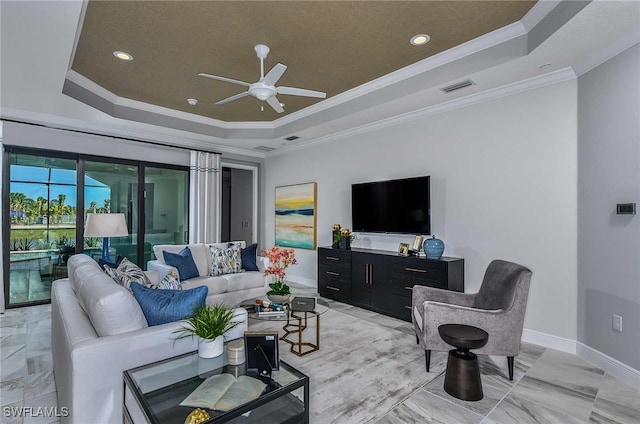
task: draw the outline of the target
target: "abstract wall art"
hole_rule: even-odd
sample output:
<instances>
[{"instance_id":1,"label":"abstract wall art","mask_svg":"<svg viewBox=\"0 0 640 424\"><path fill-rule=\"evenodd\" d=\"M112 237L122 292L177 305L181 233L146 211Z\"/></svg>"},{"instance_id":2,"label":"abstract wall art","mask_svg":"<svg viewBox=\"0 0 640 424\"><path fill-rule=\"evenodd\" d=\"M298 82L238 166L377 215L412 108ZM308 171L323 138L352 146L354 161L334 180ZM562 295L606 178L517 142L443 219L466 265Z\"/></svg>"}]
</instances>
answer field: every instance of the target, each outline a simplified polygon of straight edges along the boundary
<instances>
[{"instance_id":1,"label":"abstract wall art","mask_svg":"<svg viewBox=\"0 0 640 424\"><path fill-rule=\"evenodd\" d=\"M309 249L315 249L316 245L316 182L275 187L275 243L283 247L289 247Z\"/></svg>"}]
</instances>

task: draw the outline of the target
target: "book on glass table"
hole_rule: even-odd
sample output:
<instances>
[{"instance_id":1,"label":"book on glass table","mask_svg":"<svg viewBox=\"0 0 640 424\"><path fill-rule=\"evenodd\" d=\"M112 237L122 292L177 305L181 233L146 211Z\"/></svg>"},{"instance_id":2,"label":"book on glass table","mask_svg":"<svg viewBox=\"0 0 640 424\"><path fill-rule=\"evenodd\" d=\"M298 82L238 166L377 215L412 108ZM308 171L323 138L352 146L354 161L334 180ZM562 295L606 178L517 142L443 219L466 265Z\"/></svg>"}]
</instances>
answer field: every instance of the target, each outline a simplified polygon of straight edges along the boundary
<instances>
[{"instance_id":1,"label":"book on glass table","mask_svg":"<svg viewBox=\"0 0 640 424\"><path fill-rule=\"evenodd\" d=\"M259 397L267 385L262 381L249 376L243 375L236 378L230 374L226 373L209 377L202 383L186 398L179 404L180 406L199 407L222 411L228 411Z\"/></svg>"},{"instance_id":2,"label":"book on glass table","mask_svg":"<svg viewBox=\"0 0 640 424\"><path fill-rule=\"evenodd\" d=\"M260 305L255 305L257 306L257 310L258 316L284 316L286 313L286 309L283 307L267 307Z\"/></svg>"}]
</instances>

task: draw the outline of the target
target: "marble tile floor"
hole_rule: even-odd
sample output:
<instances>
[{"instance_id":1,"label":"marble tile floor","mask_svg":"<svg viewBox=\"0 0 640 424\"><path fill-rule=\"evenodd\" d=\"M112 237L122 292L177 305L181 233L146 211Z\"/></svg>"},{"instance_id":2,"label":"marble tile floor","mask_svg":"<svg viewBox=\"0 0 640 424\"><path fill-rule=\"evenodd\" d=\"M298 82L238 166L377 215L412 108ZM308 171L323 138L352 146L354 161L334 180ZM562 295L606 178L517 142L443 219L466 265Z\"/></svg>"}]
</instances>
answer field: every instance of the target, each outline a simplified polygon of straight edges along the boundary
<instances>
[{"instance_id":1,"label":"marble tile floor","mask_svg":"<svg viewBox=\"0 0 640 424\"><path fill-rule=\"evenodd\" d=\"M382 416L366 421L372 424L441 423L484 423L488 424L527 423L607 423L640 424L640 392L628 386L601 370L573 355L529 344L523 344L521 354L516 358L514 381L510 382L506 376L506 359L501 357L479 356L485 398L478 402L466 402L453 398L442 389L443 373L432 379L425 374L425 384L403 399L398 399L394 407ZM58 423L56 417L7 417L7 407L53 407L57 405L50 349L50 305L42 305L9 310L0 317L0 423ZM329 301L333 309L412 336L414 331L409 323L341 303ZM302 287L292 287L294 293L305 294L313 291Z\"/></svg>"}]
</instances>

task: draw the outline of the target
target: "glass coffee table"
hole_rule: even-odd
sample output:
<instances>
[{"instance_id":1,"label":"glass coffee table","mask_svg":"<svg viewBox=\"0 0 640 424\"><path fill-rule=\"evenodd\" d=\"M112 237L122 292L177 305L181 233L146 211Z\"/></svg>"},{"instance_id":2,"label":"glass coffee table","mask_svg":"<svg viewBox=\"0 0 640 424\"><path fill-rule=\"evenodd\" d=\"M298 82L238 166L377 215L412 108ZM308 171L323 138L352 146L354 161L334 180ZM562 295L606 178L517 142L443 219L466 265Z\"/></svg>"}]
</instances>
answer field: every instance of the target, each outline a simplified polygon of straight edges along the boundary
<instances>
[{"instance_id":1,"label":"glass coffee table","mask_svg":"<svg viewBox=\"0 0 640 424\"><path fill-rule=\"evenodd\" d=\"M283 327L284 335L278 339L290 344L290 351L297 356L303 356L314 352L320 350L320 316L329 310L329 304L324 300L320 298L316 298L314 310L305 312L292 311L287 303L285 313L281 315L260 315L259 312L248 310L248 319L267 321L278 321L285 322ZM313 319L315 317L316 322L315 343L307 342L303 341L303 332L307 327L309 318ZM255 305L256 299L269 301L266 296L244 300L240 303L239 307L244 307L250 305Z\"/></svg>"},{"instance_id":2,"label":"glass coffee table","mask_svg":"<svg viewBox=\"0 0 640 424\"><path fill-rule=\"evenodd\" d=\"M124 382L123 417L124 423L138 424L143 423L159 424L172 423L184 423L186 418L197 408L178 405L188 396L206 379L217 374L230 374L235 377L246 375L259 378L256 372L246 370L246 362L239 365L228 365L226 351L220 357L204 359L198 356L197 352L193 352L125 371L123 375ZM271 379L263 379L267 386L259 397L227 411L221 411L204 408L211 417L204 423L309 423L309 378L285 362L280 360L279 370L272 372Z\"/></svg>"}]
</instances>

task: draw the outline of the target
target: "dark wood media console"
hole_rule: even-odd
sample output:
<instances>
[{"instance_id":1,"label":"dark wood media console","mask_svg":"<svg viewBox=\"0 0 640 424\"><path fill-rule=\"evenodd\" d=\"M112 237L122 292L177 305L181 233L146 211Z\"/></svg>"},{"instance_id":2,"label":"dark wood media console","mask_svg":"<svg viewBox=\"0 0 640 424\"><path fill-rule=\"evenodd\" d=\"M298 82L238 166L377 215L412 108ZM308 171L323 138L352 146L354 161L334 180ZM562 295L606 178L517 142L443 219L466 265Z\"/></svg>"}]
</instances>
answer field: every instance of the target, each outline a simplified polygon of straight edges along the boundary
<instances>
[{"instance_id":1,"label":"dark wood media console","mask_svg":"<svg viewBox=\"0 0 640 424\"><path fill-rule=\"evenodd\" d=\"M321 296L371 310L407 321L411 321L411 290L414 285L422 285L462 292L464 291L464 258L443 257L438 260L401 256L393 252L355 248L348 250L318 247L318 289Z\"/></svg>"}]
</instances>

